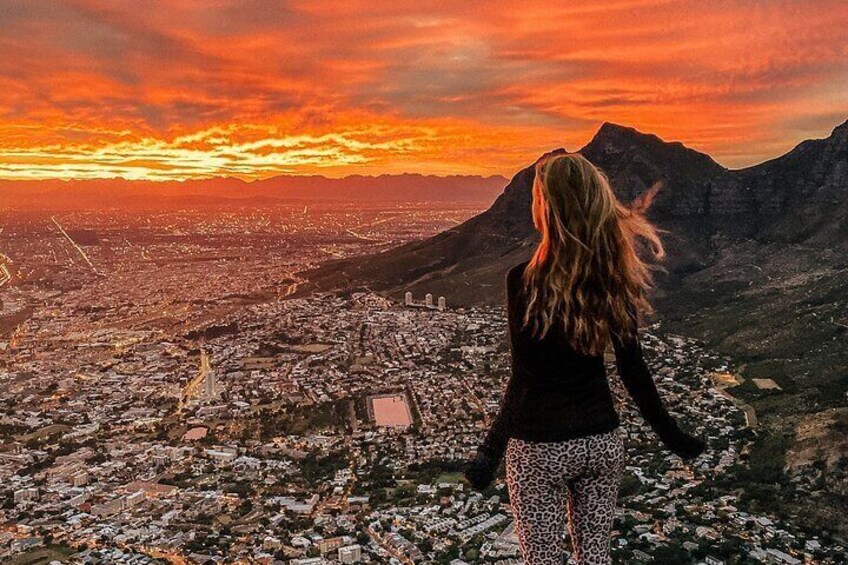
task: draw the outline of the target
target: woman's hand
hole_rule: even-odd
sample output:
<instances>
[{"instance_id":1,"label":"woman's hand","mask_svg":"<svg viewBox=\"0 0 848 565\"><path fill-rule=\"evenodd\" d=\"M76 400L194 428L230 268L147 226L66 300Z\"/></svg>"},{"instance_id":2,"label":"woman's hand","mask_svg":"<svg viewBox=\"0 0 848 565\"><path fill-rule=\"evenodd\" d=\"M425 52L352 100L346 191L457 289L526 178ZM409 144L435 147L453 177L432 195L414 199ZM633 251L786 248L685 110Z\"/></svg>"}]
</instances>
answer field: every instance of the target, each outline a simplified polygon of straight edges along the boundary
<instances>
[{"instance_id":1,"label":"woman's hand","mask_svg":"<svg viewBox=\"0 0 848 565\"><path fill-rule=\"evenodd\" d=\"M473 489L481 492L490 486L493 481L501 460L483 447L478 449L476 456L464 467L463 472L465 477L471 485Z\"/></svg>"},{"instance_id":2,"label":"woman's hand","mask_svg":"<svg viewBox=\"0 0 848 565\"><path fill-rule=\"evenodd\" d=\"M665 442L668 448L675 454L685 461L690 461L695 459L705 451L706 445L704 441L697 437L681 431L670 438Z\"/></svg>"},{"instance_id":3,"label":"woman's hand","mask_svg":"<svg viewBox=\"0 0 848 565\"><path fill-rule=\"evenodd\" d=\"M661 427L657 431L662 443L673 453L685 461L691 461L701 455L706 450L706 443L701 439L682 430L674 419L669 417Z\"/></svg>"}]
</instances>

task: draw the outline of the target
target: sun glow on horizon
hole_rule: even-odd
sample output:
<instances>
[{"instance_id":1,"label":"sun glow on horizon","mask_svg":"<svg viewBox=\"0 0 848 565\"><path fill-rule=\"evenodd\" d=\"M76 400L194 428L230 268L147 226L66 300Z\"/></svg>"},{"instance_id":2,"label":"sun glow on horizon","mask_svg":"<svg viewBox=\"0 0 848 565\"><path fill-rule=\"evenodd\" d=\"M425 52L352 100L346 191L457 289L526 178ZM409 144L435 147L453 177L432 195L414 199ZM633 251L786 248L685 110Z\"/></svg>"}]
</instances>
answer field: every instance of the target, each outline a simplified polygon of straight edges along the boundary
<instances>
[{"instance_id":1,"label":"sun glow on horizon","mask_svg":"<svg viewBox=\"0 0 848 565\"><path fill-rule=\"evenodd\" d=\"M472 123L459 124L379 123L379 116L368 122L318 133L285 134L285 128L266 124L246 124L217 126L168 139L136 136L125 132L116 139L91 140L83 143L46 146L35 148L0 148L0 180L123 178L133 180L171 181L192 178L234 177L249 180L288 174L318 174L332 178L352 174L395 174L409 172L440 175L461 174L497 175L501 170L492 160L520 163L532 149L526 138L527 128L500 129L494 139L490 132ZM481 142L485 145L490 161L479 160ZM536 135L541 138L546 132L539 130Z\"/></svg>"}]
</instances>

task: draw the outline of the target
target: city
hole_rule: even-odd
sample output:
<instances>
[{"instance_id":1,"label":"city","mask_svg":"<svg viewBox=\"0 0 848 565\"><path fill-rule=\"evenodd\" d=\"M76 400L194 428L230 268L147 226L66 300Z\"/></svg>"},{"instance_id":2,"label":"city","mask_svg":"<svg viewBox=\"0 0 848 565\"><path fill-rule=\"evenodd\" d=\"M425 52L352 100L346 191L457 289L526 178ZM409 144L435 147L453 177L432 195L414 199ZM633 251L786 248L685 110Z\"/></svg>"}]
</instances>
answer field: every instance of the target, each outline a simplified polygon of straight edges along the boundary
<instances>
[{"instance_id":1,"label":"city","mask_svg":"<svg viewBox=\"0 0 848 565\"><path fill-rule=\"evenodd\" d=\"M182 210L150 215L120 213L4 215L4 333L0 341L0 430L0 560L4 562L155 563L476 563L519 564L521 560L503 477L485 493L472 492L460 478L462 464L471 457L498 405L510 365L501 307L459 308L446 296L413 296L397 302L366 290L290 298L299 272L328 258L368 253L443 230L473 215L473 208L391 206L370 210L294 205L269 211L227 210L213 214ZM609 351L606 364L626 424L628 459L613 536L614 560L629 563L841 563L848 557L845 546L789 517L773 515L751 503L741 482L757 424L754 411L731 396L737 373L731 361L655 324L645 328L642 339L650 367L669 408L709 441L709 452L689 466L665 451L622 392ZM799 481L786 485L786 496L815 494L815 485Z\"/></svg>"}]
</instances>

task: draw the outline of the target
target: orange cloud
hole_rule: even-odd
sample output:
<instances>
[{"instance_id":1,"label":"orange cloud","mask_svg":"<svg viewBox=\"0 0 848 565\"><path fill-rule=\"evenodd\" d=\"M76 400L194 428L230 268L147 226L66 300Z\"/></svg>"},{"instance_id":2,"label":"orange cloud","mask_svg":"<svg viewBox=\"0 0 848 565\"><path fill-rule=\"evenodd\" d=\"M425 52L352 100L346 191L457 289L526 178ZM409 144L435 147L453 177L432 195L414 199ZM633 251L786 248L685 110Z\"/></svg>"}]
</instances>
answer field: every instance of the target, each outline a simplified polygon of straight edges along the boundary
<instances>
[{"instance_id":1,"label":"orange cloud","mask_svg":"<svg viewBox=\"0 0 848 565\"><path fill-rule=\"evenodd\" d=\"M579 148L602 121L616 121L686 143L735 168L781 154L803 138L826 135L848 112L848 3L833 1L712 2L649 0L610 0L590 2L462 2L301 0L283 3L269 0L136 2L128 0L6 3L0 22L0 178L84 178L116 176L167 180L221 175L257 178L278 174L320 173L330 176L399 172L508 174L553 147Z\"/></svg>"}]
</instances>

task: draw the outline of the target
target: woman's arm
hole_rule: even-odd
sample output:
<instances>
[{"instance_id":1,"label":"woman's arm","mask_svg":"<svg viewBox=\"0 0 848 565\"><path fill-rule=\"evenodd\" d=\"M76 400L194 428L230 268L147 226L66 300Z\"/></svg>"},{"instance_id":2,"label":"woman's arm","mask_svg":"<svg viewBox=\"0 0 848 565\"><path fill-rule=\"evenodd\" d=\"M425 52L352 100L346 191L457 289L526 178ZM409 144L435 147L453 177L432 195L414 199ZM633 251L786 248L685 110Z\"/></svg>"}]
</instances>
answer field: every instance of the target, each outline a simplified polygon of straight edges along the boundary
<instances>
[{"instance_id":1,"label":"woman's arm","mask_svg":"<svg viewBox=\"0 0 848 565\"><path fill-rule=\"evenodd\" d=\"M474 458L464 469L465 476L473 488L482 492L491 484L495 477L496 472L504 456L509 435L509 417L514 402L515 392L515 376L511 374L497 415L490 427L486 437L480 445Z\"/></svg>"},{"instance_id":2,"label":"woman's arm","mask_svg":"<svg viewBox=\"0 0 848 565\"><path fill-rule=\"evenodd\" d=\"M474 488L481 491L491 484L497 469L505 453L511 422L511 417L515 409L517 397L519 372L515 370L518 364L516 352L516 336L520 319L515 292L519 283L514 275L514 269L506 276L508 332L512 361L512 371L508 379L506 389L501 400L498 412L477 452L476 457L465 467L465 476Z\"/></svg>"},{"instance_id":3,"label":"woman's arm","mask_svg":"<svg viewBox=\"0 0 848 565\"><path fill-rule=\"evenodd\" d=\"M611 337L616 358L616 366L623 383L629 394L633 399L645 420L658 435L663 443L674 453L685 459L697 457L704 449L704 444L701 440L682 431L675 420L667 411L661 399L649 369L645 361L637 332L638 324L635 309L629 308L631 326L622 339L611 331Z\"/></svg>"},{"instance_id":4,"label":"woman's arm","mask_svg":"<svg viewBox=\"0 0 848 565\"><path fill-rule=\"evenodd\" d=\"M490 427L481 447L498 460L503 456L509 436L509 431L511 416L514 412L517 398L517 381L521 373L520 369L521 361L518 351L517 335L520 328L521 316L517 293L520 283L520 273L518 269L512 269L506 277L506 295L507 325L511 356L511 371L504 394L501 400L498 412Z\"/></svg>"},{"instance_id":5,"label":"woman's arm","mask_svg":"<svg viewBox=\"0 0 848 565\"><path fill-rule=\"evenodd\" d=\"M498 412L491 425L480 447L481 450L485 450L487 454L498 460L500 460L505 452L507 442L509 438L509 427L510 417L512 413L516 395L515 375L511 374L508 380L505 392L501 400Z\"/></svg>"}]
</instances>

